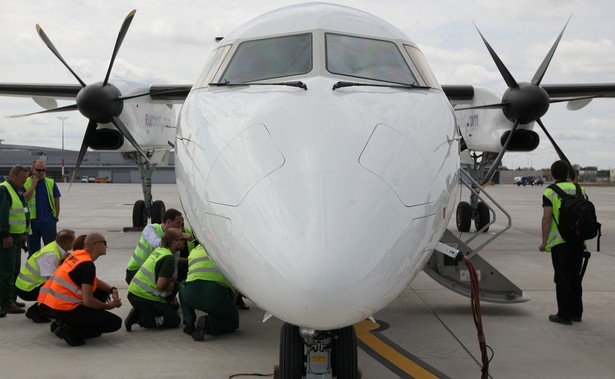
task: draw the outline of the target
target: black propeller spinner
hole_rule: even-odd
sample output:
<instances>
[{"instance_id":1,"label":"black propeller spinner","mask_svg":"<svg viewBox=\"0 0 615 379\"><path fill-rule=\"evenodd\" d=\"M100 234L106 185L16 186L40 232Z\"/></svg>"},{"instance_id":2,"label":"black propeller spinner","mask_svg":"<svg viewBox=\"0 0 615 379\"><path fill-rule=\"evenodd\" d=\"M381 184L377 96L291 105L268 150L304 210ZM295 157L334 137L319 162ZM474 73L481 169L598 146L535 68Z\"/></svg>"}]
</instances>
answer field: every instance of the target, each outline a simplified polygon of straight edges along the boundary
<instances>
[{"instance_id":1,"label":"black propeller spinner","mask_svg":"<svg viewBox=\"0 0 615 379\"><path fill-rule=\"evenodd\" d=\"M575 174L568 159L550 135L540 118L548 111L550 103L555 102L540 85L570 19L569 19L530 82L517 82L476 26L477 30L508 87L503 96L501 103L470 107L457 108L456 110L463 110L485 108L500 108L507 119L514 123L512 128L500 152L485 177L485 182L490 180L498 166L519 124L524 124L536 121L548 137L555 149L560 159L569 163L571 179L575 179ZM592 96L583 98L591 98Z\"/></svg>"},{"instance_id":2,"label":"black propeller spinner","mask_svg":"<svg viewBox=\"0 0 615 379\"><path fill-rule=\"evenodd\" d=\"M146 154L141 148L119 117L123 109L123 103L125 99L148 95L151 93L122 97L121 91L115 86L108 82L114 62L136 12L134 9L126 17L120 29L104 81L87 85L72 69L66 62L40 26L36 25L37 32L42 40L52 52L76 78L82 87L76 98L76 104L28 114L23 116L52 112L60 112L72 110L77 110L89 120L76 163L71 179L72 183L85 155L87 148L91 146L99 123L112 123L120 132L149 163L149 159Z\"/></svg>"}]
</instances>

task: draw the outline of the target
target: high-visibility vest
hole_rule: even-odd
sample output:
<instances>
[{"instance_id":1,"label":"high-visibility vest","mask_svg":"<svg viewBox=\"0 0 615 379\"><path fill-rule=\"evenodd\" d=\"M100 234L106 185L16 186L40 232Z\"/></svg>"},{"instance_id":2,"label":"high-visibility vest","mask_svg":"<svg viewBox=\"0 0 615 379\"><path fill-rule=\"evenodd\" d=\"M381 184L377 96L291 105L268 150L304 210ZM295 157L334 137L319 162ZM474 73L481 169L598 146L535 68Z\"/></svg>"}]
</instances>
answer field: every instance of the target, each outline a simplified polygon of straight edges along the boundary
<instances>
[{"instance_id":1,"label":"high-visibility vest","mask_svg":"<svg viewBox=\"0 0 615 379\"><path fill-rule=\"evenodd\" d=\"M89 253L85 250L77 250L69 254L62 264L58 268L55 272L43 286L39 292L38 302L42 303L55 310L71 310L83 303L83 297L82 288L74 283L70 277L70 272L81 263L91 261L93 261ZM97 279L95 276L92 291L96 291L97 287Z\"/></svg>"},{"instance_id":2,"label":"high-visibility vest","mask_svg":"<svg viewBox=\"0 0 615 379\"><path fill-rule=\"evenodd\" d=\"M62 255L56 241L52 241L30 257L24 266L22 266L15 283L16 287L24 291L29 292L45 283L48 279L41 276L39 260L43 255L50 254L55 255L56 268L59 266L62 259Z\"/></svg>"},{"instance_id":3,"label":"high-visibility vest","mask_svg":"<svg viewBox=\"0 0 615 379\"><path fill-rule=\"evenodd\" d=\"M543 194L545 197L551 201L553 217L551 219L550 230L547 238L547 242L545 247L545 251L550 252L552 247L566 242L561 236L557 227L556 220L558 224L561 205L561 199L556 192L549 188L546 188ZM571 195L576 195L576 187L574 183L568 182L559 182L555 184L567 193ZM580 188L584 196L585 195L585 191L583 187Z\"/></svg>"},{"instance_id":4,"label":"high-visibility vest","mask_svg":"<svg viewBox=\"0 0 615 379\"><path fill-rule=\"evenodd\" d=\"M234 294L235 290L232 285L218 269L213 261L211 260L202 244L193 249L188 258L188 272L186 282L189 282L197 280L202 280L218 282L218 283L231 289Z\"/></svg>"},{"instance_id":5,"label":"high-visibility vest","mask_svg":"<svg viewBox=\"0 0 615 379\"><path fill-rule=\"evenodd\" d=\"M7 188L8 192L11 197L11 205L9 211L9 234L23 234L27 232L28 228L27 215L28 209L11 184L7 180L0 185L1 185Z\"/></svg>"},{"instance_id":6,"label":"high-visibility vest","mask_svg":"<svg viewBox=\"0 0 615 379\"><path fill-rule=\"evenodd\" d=\"M160 247L154 250L139 269L129 285L128 292L145 299L151 300L163 303L166 302L165 297L170 294L159 289L157 285L155 270L157 262L167 256L173 257L173 253L167 248Z\"/></svg>"},{"instance_id":7,"label":"high-visibility vest","mask_svg":"<svg viewBox=\"0 0 615 379\"><path fill-rule=\"evenodd\" d=\"M189 253L194 249L195 245L194 234L191 228L186 226L184 228L184 232L191 235L193 238L194 239L190 241L186 241L186 244L188 253Z\"/></svg>"},{"instance_id":8,"label":"high-visibility vest","mask_svg":"<svg viewBox=\"0 0 615 379\"><path fill-rule=\"evenodd\" d=\"M132 256L129 261L127 268L128 271L134 271L139 269L143 265L146 260L155 249L155 247L151 246L148 242L144 237L142 233L137 245ZM158 224L150 224L155 228L157 233L159 237L162 237L163 233L162 225Z\"/></svg>"},{"instance_id":9,"label":"high-visibility vest","mask_svg":"<svg viewBox=\"0 0 615 379\"><path fill-rule=\"evenodd\" d=\"M53 217L56 218L55 200L53 196L54 180L50 178L44 177L43 179L46 186L49 204ZM31 220L36 218L36 188L33 192L31 197L28 201L28 207L30 211L30 218ZM28 177L24 186L26 192L31 187L32 181L31 177Z\"/></svg>"}]
</instances>

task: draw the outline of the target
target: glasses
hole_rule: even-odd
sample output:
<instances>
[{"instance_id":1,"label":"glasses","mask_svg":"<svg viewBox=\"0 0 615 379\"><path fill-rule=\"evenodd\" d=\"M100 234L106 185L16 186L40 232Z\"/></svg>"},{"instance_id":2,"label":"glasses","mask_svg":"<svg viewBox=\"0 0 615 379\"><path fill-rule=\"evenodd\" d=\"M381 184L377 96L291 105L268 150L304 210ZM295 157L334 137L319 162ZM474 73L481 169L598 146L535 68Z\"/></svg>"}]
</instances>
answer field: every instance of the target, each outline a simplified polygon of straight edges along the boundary
<instances>
[{"instance_id":1,"label":"glasses","mask_svg":"<svg viewBox=\"0 0 615 379\"><path fill-rule=\"evenodd\" d=\"M34 168L34 170L36 170L38 172L45 172L46 170L47 169L42 169Z\"/></svg>"},{"instance_id":2,"label":"glasses","mask_svg":"<svg viewBox=\"0 0 615 379\"><path fill-rule=\"evenodd\" d=\"M107 241L104 240L100 241L94 242L94 244L99 243L101 243L105 246L107 246Z\"/></svg>"}]
</instances>

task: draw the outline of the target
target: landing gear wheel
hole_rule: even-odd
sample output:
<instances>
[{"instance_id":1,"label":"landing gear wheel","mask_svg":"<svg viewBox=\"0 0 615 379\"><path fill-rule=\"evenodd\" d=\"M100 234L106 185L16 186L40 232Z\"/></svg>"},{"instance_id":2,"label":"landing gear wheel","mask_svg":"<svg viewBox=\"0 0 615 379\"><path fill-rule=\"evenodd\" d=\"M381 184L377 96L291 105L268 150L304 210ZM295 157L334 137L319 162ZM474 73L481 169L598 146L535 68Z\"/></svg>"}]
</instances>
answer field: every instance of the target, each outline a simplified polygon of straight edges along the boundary
<instances>
[{"instance_id":1,"label":"landing gear wheel","mask_svg":"<svg viewBox=\"0 0 615 379\"><path fill-rule=\"evenodd\" d=\"M166 210L166 208L164 202L160 200L158 200L153 202L151 209L151 222L154 223L158 224L162 224L162 222L163 216Z\"/></svg>"},{"instance_id":2,"label":"landing gear wheel","mask_svg":"<svg viewBox=\"0 0 615 379\"><path fill-rule=\"evenodd\" d=\"M279 379L296 379L304 376L304 366L305 360L303 339L299 332L299 327L288 323L284 323L281 329L280 336L279 363Z\"/></svg>"},{"instance_id":3,"label":"landing gear wheel","mask_svg":"<svg viewBox=\"0 0 615 379\"><path fill-rule=\"evenodd\" d=\"M358 369L357 346L355 330L352 326L348 326L337 331L337 339L333 339L332 350L332 363L333 373L335 377L339 378L358 379Z\"/></svg>"},{"instance_id":4,"label":"landing gear wheel","mask_svg":"<svg viewBox=\"0 0 615 379\"><path fill-rule=\"evenodd\" d=\"M490 214L489 209L483 202L479 202L477 205L475 220L475 227L477 231L490 223ZM482 232L487 232L490 227L486 227Z\"/></svg>"},{"instance_id":5,"label":"landing gear wheel","mask_svg":"<svg viewBox=\"0 0 615 379\"><path fill-rule=\"evenodd\" d=\"M458 204L456 214L456 223L458 231L463 232L469 232L471 224L472 212L470 204L464 201Z\"/></svg>"},{"instance_id":6,"label":"landing gear wheel","mask_svg":"<svg viewBox=\"0 0 615 379\"><path fill-rule=\"evenodd\" d=\"M144 227L147 223L146 209L144 200L137 200L133 207L132 219L134 228Z\"/></svg>"}]
</instances>

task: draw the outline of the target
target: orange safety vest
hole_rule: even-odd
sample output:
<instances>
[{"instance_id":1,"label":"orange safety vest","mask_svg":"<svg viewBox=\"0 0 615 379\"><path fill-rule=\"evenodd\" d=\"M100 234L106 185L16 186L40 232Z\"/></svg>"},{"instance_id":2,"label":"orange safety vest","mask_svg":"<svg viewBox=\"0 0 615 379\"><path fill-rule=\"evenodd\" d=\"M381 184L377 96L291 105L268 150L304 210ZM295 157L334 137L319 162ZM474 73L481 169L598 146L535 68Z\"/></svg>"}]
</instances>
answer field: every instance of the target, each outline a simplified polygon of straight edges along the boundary
<instances>
[{"instance_id":1,"label":"orange safety vest","mask_svg":"<svg viewBox=\"0 0 615 379\"><path fill-rule=\"evenodd\" d=\"M46 305L53 309L64 311L71 310L83 303L82 288L76 285L72 280L69 275L76 266L83 262L92 261L92 259L88 252L84 250L77 250L70 253L67 257L45 284L42 287L39 293L38 302ZM93 292L97 287L97 279L94 277Z\"/></svg>"}]
</instances>

